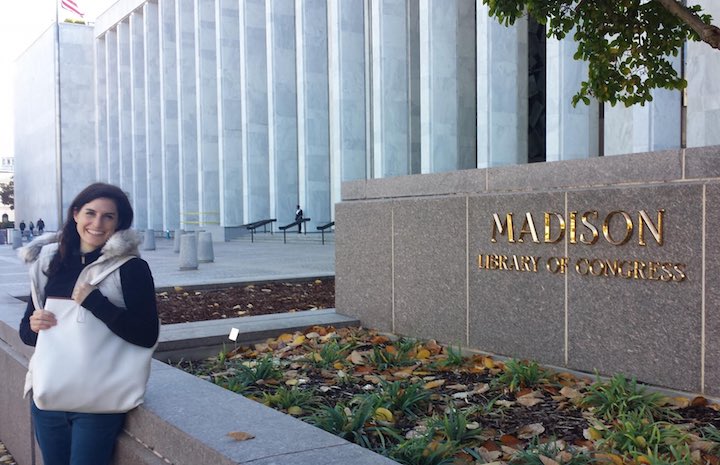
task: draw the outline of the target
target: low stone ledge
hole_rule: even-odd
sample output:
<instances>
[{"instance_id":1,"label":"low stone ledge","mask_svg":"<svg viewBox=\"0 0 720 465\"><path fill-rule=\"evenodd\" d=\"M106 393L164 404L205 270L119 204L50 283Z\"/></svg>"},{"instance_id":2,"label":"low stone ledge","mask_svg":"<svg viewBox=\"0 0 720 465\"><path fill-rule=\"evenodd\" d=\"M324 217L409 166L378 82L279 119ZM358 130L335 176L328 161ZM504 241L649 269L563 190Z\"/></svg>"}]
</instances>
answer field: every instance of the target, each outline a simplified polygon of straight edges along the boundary
<instances>
[{"instance_id":1,"label":"low stone ledge","mask_svg":"<svg viewBox=\"0 0 720 465\"><path fill-rule=\"evenodd\" d=\"M165 325L161 327L159 345L154 357L160 360L176 360L181 357L195 359L215 355L223 345L239 345L260 342L284 332L292 332L316 325L343 327L360 325L360 320L336 313L335 309L320 309L297 312L252 316L227 319ZM232 327L238 327L240 332L235 343L227 338Z\"/></svg>"}]
</instances>

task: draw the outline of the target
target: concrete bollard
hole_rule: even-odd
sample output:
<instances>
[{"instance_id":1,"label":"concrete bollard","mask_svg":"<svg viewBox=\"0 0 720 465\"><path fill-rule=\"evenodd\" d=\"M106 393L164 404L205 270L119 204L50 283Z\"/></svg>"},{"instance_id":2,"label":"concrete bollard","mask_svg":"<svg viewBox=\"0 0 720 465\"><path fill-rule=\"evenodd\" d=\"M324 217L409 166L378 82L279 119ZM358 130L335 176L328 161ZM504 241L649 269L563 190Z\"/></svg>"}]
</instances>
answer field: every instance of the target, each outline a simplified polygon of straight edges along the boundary
<instances>
[{"instance_id":1,"label":"concrete bollard","mask_svg":"<svg viewBox=\"0 0 720 465\"><path fill-rule=\"evenodd\" d=\"M184 233L184 229L176 229L174 235L174 250L175 254L180 252L181 242L181 237Z\"/></svg>"},{"instance_id":2,"label":"concrete bollard","mask_svg":"<svg viewBox=\"0 0 720 465\"><path fill-rule=\"evenodd\" d=\"M180 270L196 270L198 267L197 243L195 234L181 234L180 259Z\"/></svg>"},{"instance_id":3,"label":"concrete bollard","mask_svg":"<svg viewBox=\"0 0 720 465\"><path fill-rule=\"evenodd\" d=\"M12 242L12 246L14 250L15 249L22 247L22 235L21 231L17 230L13 230Z\"/></svg>"},{"instance_id":4,"label":"concrete bollard","mask_svg":"<svg viewBox=\"0 0 720 465\"><path fill-rule=\"evenodd\" d=\"M198 263L207 263L214 262L214 256L212 240L212 234L209 232L199 232L198 251Z\"/></svg>"},{"instance_id":5,"label":"concrete bollard","mask_svg":"<svg viewBox=\"0 0 720 465\"><path fill-rule=\"evenodd\" d=\"M144 239L142 247L143 250L156 250L155 239L155 233L153 229L146 229L144 235Z\"/></svg>"}]
</instances>

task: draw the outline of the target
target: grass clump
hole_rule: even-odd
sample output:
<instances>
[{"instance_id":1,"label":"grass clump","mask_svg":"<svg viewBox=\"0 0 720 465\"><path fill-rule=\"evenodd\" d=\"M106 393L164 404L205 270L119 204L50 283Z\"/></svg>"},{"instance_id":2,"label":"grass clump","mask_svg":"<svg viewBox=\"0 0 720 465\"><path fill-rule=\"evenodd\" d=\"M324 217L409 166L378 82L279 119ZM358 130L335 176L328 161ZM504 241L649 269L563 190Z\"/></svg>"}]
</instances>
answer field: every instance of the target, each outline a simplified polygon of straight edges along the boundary
<instances>
[{"instance_id":1,"label":"grass clump","mask_svg":"<svg viewBox=\"0 0 720 465\"><path fill-rule=\"evenodd\" d=\"M638 384L634 378L629 381L623 374L617 374L605 383L599 379L588 388L588 392L581 401L581 407L592 409L596 417L606 420L612 420L626 414L636 413L643 417L653 419L665 418L671 414L669 410L664 407L665 398L662 394L649 392Z\"/></svg>"},{"instance_id":2,"label":"grass clump","mask_svg":"<svg viewBox=\"0 0 720 465\"><path fill-rule=\"evenodd\" d=\"M543 382L547 383L550 377L550 372L541 368L537 362L531 361L522 361L514 359L510 359L505 363L504 370L498 377L496 381L499 385L506 386L510 392L515 392L523 388L531 388L537 386Z\"/></svg>"}]
</instances>

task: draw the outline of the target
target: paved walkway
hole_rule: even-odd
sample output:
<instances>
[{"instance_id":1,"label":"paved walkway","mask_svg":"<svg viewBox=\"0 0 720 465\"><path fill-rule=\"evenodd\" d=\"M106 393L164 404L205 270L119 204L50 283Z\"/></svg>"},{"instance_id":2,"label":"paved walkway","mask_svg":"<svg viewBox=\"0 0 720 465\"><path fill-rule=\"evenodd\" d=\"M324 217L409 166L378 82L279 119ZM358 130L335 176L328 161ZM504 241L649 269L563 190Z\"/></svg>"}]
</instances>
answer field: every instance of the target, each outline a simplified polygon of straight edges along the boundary
<instances>
[{"instance_id":1,"label":"paved walkway","mask_svg":"<svg viewBox=\"0 0 720 465\"><path fill-rule=\"evenodd\" d=\"M211 263L201 263L197 270L179 271L179 254L173 252L173 241L168 239L156 239L156 250L148 251L141 251L143 257L149 264L155 280L156 288L179 286L197 286L214 284L299 278L334 275L334 242L326 242L325 246L317 242L290 242L283 244L281 234L277 240L250 242L249 238L228 242L213 242L215 261ZM29 280L26 266L20 260L10 245L0 245L0 294L14 296L27 296L29 292Z\"/></svg>"}]
</instances>

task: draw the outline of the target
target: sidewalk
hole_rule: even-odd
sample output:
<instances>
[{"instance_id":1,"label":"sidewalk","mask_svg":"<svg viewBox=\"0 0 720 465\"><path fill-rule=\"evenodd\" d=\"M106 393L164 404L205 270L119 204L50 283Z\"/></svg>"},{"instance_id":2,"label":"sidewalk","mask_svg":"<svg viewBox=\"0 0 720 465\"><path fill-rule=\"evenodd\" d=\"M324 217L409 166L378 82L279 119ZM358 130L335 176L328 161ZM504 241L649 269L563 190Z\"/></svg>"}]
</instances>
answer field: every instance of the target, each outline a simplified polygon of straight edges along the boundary
<instances>
[{"instance_id":1,"label":"sidewalk","mask_svg":"<svg viewBox=\"0 0 720 465\"><path fill-rule=\"evenodd\" d=\"M213 242L215 261L212 263L200 263L197 270L179 271L179 254L173 252L173 240L158 238L156 242L156 250L149 251L141 250L141 255L149 264L153 274L156 288L163 288L177 286L199 286L229 283L303 278L321 276L333 276L335 272L334 257L334 242L326 242L325 246L317 242L298 242L283 244L282 240L250 243L249 238L228 242ZM28 268L21 261L10 245L0 245L0 295L29 296L29 285Z\"/></svg>"}]
</instances>

